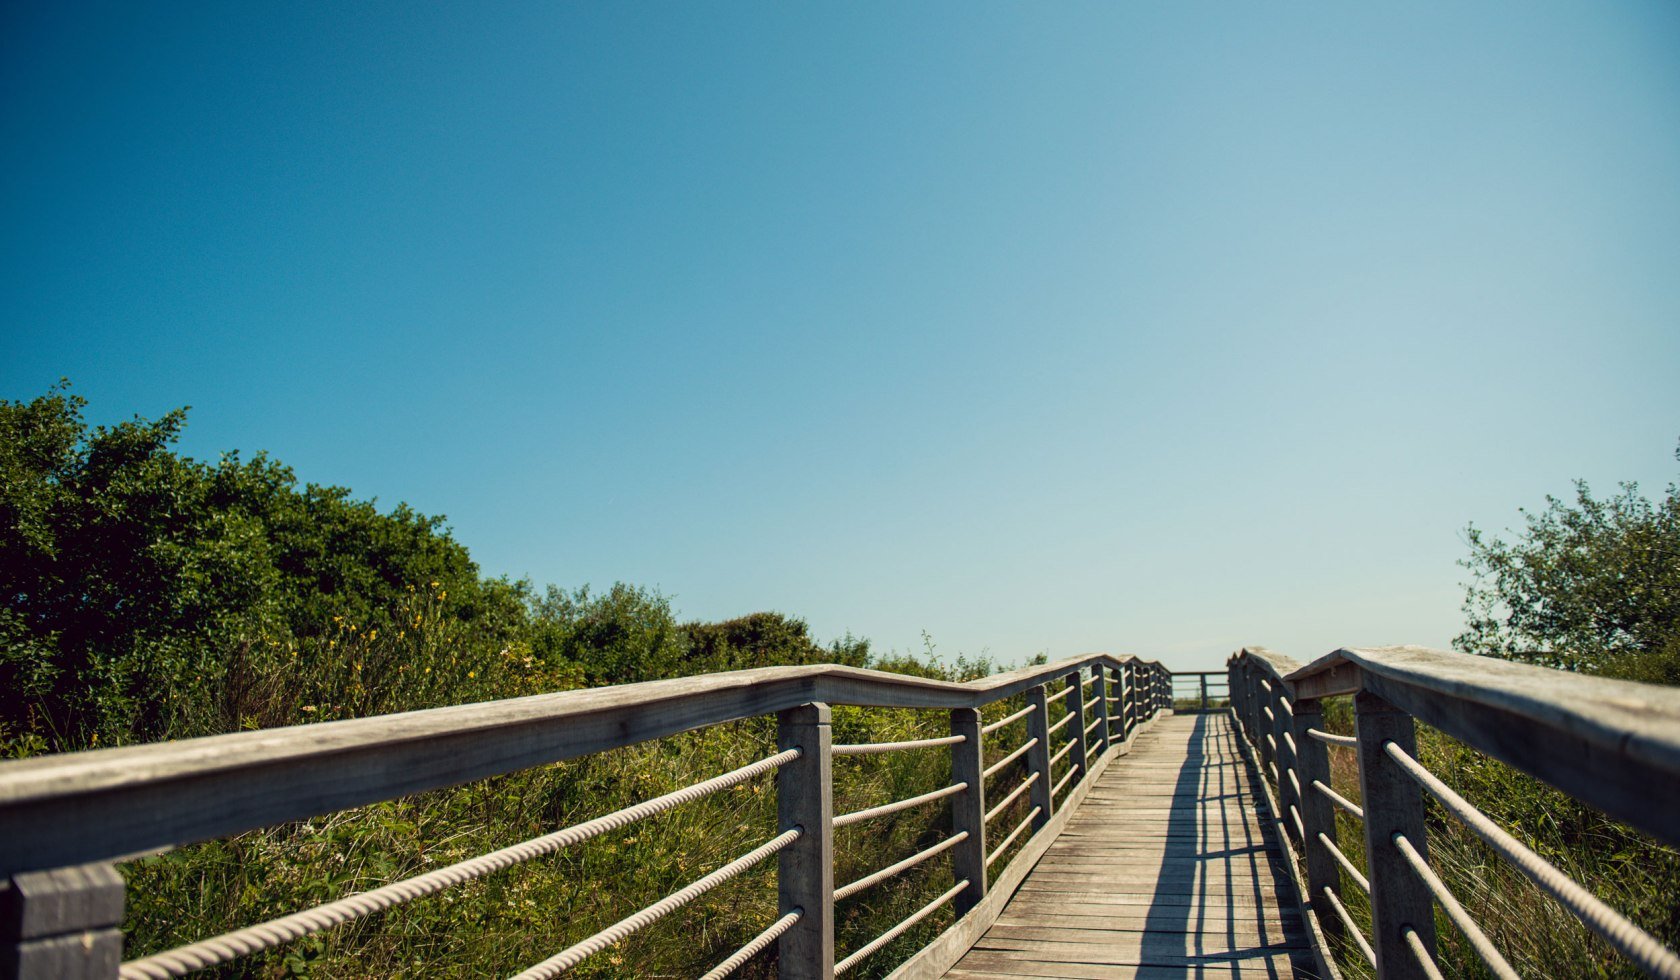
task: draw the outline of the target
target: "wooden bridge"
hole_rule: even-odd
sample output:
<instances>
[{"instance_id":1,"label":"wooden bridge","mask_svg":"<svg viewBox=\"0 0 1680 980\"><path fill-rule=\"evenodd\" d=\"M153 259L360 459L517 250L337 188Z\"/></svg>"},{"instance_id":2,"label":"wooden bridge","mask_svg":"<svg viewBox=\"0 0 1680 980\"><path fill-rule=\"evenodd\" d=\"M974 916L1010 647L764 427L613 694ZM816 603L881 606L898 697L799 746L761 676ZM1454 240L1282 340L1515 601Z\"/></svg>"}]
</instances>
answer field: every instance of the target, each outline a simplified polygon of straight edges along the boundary
<instances>
[{"instance_id":1,"label":"wooden bridge","mask_svg":"<svg viewBox=\"0 0 1680 980\"><path fill-rule=\"evenodd\" d=\"M899 978L1338 977L1347 961L1382 978L1437 977L1436 918L1462 933L1492 976L1517 975L1428 863L1424 799L1463 823L1647 975L1680 978L1680 958L1489 820L1417 761L1414 718L1671 844L1680 843L1680 692L1417 648L1337 651L1306 666L1257 648L1239 651L1222 672L1177 673L1139 658L1093 655L958 684L835 666L751 670L0 764L0 977L172 977L217 967L554 852L773 772L778 824L760 847L521 973L520 979L558 976L749 868L775 858L778 913L760 934L705 975L715 980L749 965L790 978L828 978L856 971ZM776 753L674 792L465 861L162 953L123 960L124 881L115 866L125 858L762 715L778 718ZM830 766L836 757L936 748L950 752L951 778L942 787L892 803L836 815ZM834 830L915 807L949 808L949 829L938 842L847 884L834 883ZM935 859L950 863L950 888L880 936L849 951L835 949L834 906ZM951 734L895 743L833 744L829 704L948 711ZM881 961L889 943L947 906L952 924L906 959ZM1352 695L1354 732L1326 731L1322 702ZM1358 787L1334 785L1329 752L1355 755ZM1363 823L1362 840L1339 840L1338 808ZM1350 888L1368 896L1368 929L1348 911Z\"/></svg>"}]
</instances>

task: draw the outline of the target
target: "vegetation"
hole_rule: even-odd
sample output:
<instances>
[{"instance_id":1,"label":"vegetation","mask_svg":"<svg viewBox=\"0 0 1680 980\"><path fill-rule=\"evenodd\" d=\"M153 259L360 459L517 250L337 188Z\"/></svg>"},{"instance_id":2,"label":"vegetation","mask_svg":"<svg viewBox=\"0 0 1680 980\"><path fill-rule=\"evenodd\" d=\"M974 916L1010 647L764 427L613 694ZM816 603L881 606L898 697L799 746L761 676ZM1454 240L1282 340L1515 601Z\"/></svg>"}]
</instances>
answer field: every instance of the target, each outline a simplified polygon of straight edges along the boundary
<instances>
[{"instance_id":1,"label":"vegetation","mask_svg":"<svg viewBox=\"0 0 1680 980\"><path fill-rule=\"evenodd\" d=\"M1540 513L1524 511L1525 527L1512 543L1487 535L1472 525L1467 531L1471 554L1462 564L1473 573L1464 608L1469 626L1454 644L1462 651L1655 683L1680 684L1680 489L1671 483L1663 500L1653 503L1639 494L1636 484L1622 483L1616 496L1596 499L1585 482L1577 481L1574 506L1551 496Z\"/></svg>"},{"instance_id":2,"label":"vegetation","mask_svg":"<svg viewBox=\"0 0 1680 980\"><path fill-rule=\"evenodd\" d=\"M186 412L90 429L79 398L62 385L29 402L0 402L0 756L10 757L337 719L596 685L767 665L833 662L959 679L987 672L989 663L878 655L854 636L819 644L801 620L766 612L717 623L681 622L660 594L620 583L600 593L484 577L441 521L401 505L384 512L340 487L300 486L289 468L262 455L197 462L173 451ZM129 861L128 953L155 952L489 851L688 784L773 752L773 723L761 718ZM540 960L756 846L775 828L774 793L767 778L524 865L214 971L221 976L505 976ZM1602 501L1581 484L1572 505L1551 498L1511 543L1471 529L1465 651L1669 684L1680 680L1680 492L1650 504L1630 485ZM1680 944L1680 854L1430 730L1419 731L1422 761L1507 828L1672 946ZM1627 976L1620 959L1442 812L1430 809L1429 845L1436 867L1522 973L1549 976ZM585 963L581 976L698 975L774 919L774 890L760 868ZM929 750L836 760L835 807L845 812L932 789L948 778L946 754ZM846 882L935 841L950 824L945 808L911 810L839 832L836 881ZM945 862L935 861L841 905L836 918L841 952L857 948L946 887ZM946 733L943 712L835 710L837 741L890 741ZM880 975L950 921L938 915L867 962L859 975ZM1444 917L1437 925L1449 973L1478 975L1474 956ZM1338 790L1358 798L1351 757L1333 754ZM1350 730L1347 704L1331 702L1326 725ZM771 975L773 949L744 974ZM1346 889L1355 916L1368 917L1357 888ZM1002 732L994 759L1024 736ZM1360 840L1359 827L1345 823L1343 841ZM1342 964L1362 976L1357 950Z\"/></svg>"},{"instance_id":3,"label":"vegetation","mask_svg":"<svg viewBox=\"0 0 1680 980\"><path fill-rule=\"evenodd\" d=\"M819 644L801 620L766 612L717 623L680 622L664 596L628 585L568 590L484 577L441 521L400 505L386 512L338 487L300 486L290 469L264 456L197 462L173 451L186 412L93 429L82 419L83 401L62 385L29 402L0 402L0 691L0 754L10 757L347 718L572 688L777 664L833 662L957 679L987 672L986 662L878 655L854 636ZM774 721L756 719L128 861L127 955L159 951L505 846L689 784L774 753ZM739 856L775 834L774 788L770 776L553 855L214 971L220 976L473 976L515 973ZM698 975L775 920L775 891L764 865L583 965L580 976ZM835 803L844 812L927 791L949 778L948 754L936 749L837 760ZM938 839L950 825L948 807L921 807L839 832L836 880L850 880ZM948 863L937 860L842 904L836 919L842 953L860 946L949 886ZM890 741L948 733L945 712L835 710L837 741ZM860 967L861 976L880 975L950 921L935 916ZM773 973L773 949L744 975Z\"/></svg>"},{"instance_id":4,"label":"vegetation","mask_svg":"<svg viewBox=\"0 0 1680 980\"><path fill-rule=\"evenodd\" d=\"M1525 528L1509 542L1470 527L1465 631L1455 643L1464 652L1653 683L1680 684L1680 490L1671 484L1661 502L1648 501L1629 483L1608 499L1598 499L1579 481L1573 505L1551 497L1540 513L1524 512ZM1680 852L1434 730L1418 727L1419 761L1507 830L1670 947L1680 949ZM1521 976L1638 977L1622 957L1431 800L1427 804L1427 835L1431 864ZM1477 955L1443 913L1436 912L1440 955L1446 975L1484 976ZM1357 766L1351 753L1332 749L1333 782L1340 793L1359 801ZM1350 815L1338 812L1339 831L1345 852L1364 870L1363 829ZM1326 702L1326 727L1351 734L1353 713L1348 699ZM1369 928L1369 908L1361 889L1347 886L1342 892L1361 927ZM1341 950L1340 965L1353 977L1370 976L1364 957L1351 945Z\"/></svg>"}]
</instances>

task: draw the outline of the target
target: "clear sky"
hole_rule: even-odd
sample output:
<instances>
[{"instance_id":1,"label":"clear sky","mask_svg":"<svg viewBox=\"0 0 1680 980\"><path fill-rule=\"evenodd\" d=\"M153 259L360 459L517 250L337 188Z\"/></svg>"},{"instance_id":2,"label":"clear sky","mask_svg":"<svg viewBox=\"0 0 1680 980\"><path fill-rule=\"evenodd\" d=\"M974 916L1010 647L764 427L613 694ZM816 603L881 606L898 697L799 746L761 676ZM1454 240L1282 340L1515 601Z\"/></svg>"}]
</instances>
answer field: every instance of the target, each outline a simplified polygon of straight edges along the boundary
<instances>
[{"instance_id":1,"label":"clear sky","mask_svg":"<svg viewBox=\"0 0 1680 980\"><path fill-rule=\"evenodd\" d=\"M1504 528L1574 479L1667 484L1680 431L1680 4L1630 3L570 4L91 4L16 0L0 6L0 398L29 399L69 375L99 422L194 406L183 448L196 457L267 449L306 478L444 515L486 571L570 586L621 580L662 589L684 616L713 619L769 608L805 617L822 639L850 630L884 649L988 652L1003 661L1110 649L1211 668L1245 642L1308 658L1344 644L1446 644L1460 627L1465 524Z\"/></svg>"}]
</instances>

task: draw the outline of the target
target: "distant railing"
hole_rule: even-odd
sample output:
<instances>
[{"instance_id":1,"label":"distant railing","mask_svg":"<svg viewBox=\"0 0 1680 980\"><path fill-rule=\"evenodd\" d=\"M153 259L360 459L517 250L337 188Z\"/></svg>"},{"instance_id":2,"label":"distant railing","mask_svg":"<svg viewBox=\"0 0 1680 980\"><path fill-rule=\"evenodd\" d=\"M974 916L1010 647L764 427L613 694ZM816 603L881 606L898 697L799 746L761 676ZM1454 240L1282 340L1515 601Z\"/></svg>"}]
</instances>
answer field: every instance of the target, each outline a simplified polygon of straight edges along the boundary
<instances>
[{"instance_id":1,"label":"distant railing","mask_svg":"<svg viewBox=\"0 0 1680 980\"><path fill-rule=\"evenodd\" d=\"M1212 710L1222 710L1229 697L1228 671L1173 671L1171 675L1173 705L1176 710L1206 712Z\"/></svg>"},{"instance_id":2,"label":"distant railing","mask_svg":"<svg viewBox=\"0 0 1680 980\"><path fill-rule=\"evenodd\" d=\"M1108 762L1123 751L1138 730L1171 705L1171 674L1158 663L1097 654L960 684L837 666L769 668L561 693L354 720L0 763L0 977L149 978L180 976L274 947L556 851L770 773L777 774L777 833L750 852L519 974L523 980L557 976L761 862L777 859L778 918L705 976L723 978L775 944L782 978L829 978L843 974L948 903L959 920L912 959L923 972L946 968L984 931ZM279 824L770 713L779 719L776 753L689 787L462 862L168 951L121 963L124 883L113 864L127 856ZM833 885L834 829L945 800L951 805L952 830L941 842L837 888ZM831 766L834 757L948 748L952 777L943 787L908 799L834 815ZM833 905L943 854L950 856L953 885L885 933L836 961ZM829 704L950 710L951 735L892 743L832 745ZM989 825L1026 793L1026 816L988 850ZM986 765L984 737L1007 730L1023 732L1020 743ZM986 724L981 709L1023 695L1026 706ZM1048 705L1054 683L1066 713L1052 725ZM987 791L988 781L1020 772L1011 789ZM995 873L990 869L1018 843L1023 846Z\"/></svg>"},{"instance_id":3,"label":"distant railing","mask_svg":"<svg viewBox=\"0 0 1680 980\"><path fill-rule=\"evenodd\" d=\"M1443 976L1436 961L1435 902L1493 975L1507 979L1518 975L1429 864L1424 819L1425 792L1641 971L1653 977L1680 978L1680 957L1505 831L1417 762L1414 718L1670 844L1680 844L1680 690L1579 675L1499 660L1407 647L1338 651L1305 665L1259 648L1245 649L1228 661L1232 707L1276 789L1279 822L1304 859L1308 905L1324 935L1350 938L1383 980ZM1331 788L1329 748L1357 752L1361 803L1355 804ZM1363 822L1367 876L1360 873L1337 844L1335 807ZM1356 735L1344 736L1323 731L1321 699L1352 694ZM1343 873L1371 898L1372 936L1364 937L1346 910L1341 894Z\"/></svg>"}]
</instances>

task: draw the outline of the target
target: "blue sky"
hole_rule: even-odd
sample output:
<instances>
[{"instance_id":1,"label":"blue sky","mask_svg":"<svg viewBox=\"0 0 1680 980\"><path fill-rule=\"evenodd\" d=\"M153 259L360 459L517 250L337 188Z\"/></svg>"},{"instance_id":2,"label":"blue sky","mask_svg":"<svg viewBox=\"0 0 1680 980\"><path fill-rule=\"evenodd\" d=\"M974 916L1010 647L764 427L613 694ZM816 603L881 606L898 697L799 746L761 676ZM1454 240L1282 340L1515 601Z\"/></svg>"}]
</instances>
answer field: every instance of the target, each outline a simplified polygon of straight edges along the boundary
<instances>
[{"instance_id":1,"label":"blue sky","mask_svg":"<svg viewBox=\"0 0 1680 980\"><path fill-rule=\"evenodd\" d=\"M445 515L486 571L569 586L622 580L659 588L696 619L775 609L805 617L821 638L852 631L887 649L987 652L1003 661L1113 649L1209 668L1246 642L1309 658L1341 644L1447 643L1459 629L1464 525L1505 528L1573 480L1637 479L1653 494L1675 477L1680 401L1680 6L1629 4L556 4L176 5L7 3L0 14L0 398L31 398L68 375L101 422L193 405L186 452L269 451L309 479Z\"/></svg>"}]
</instances>

